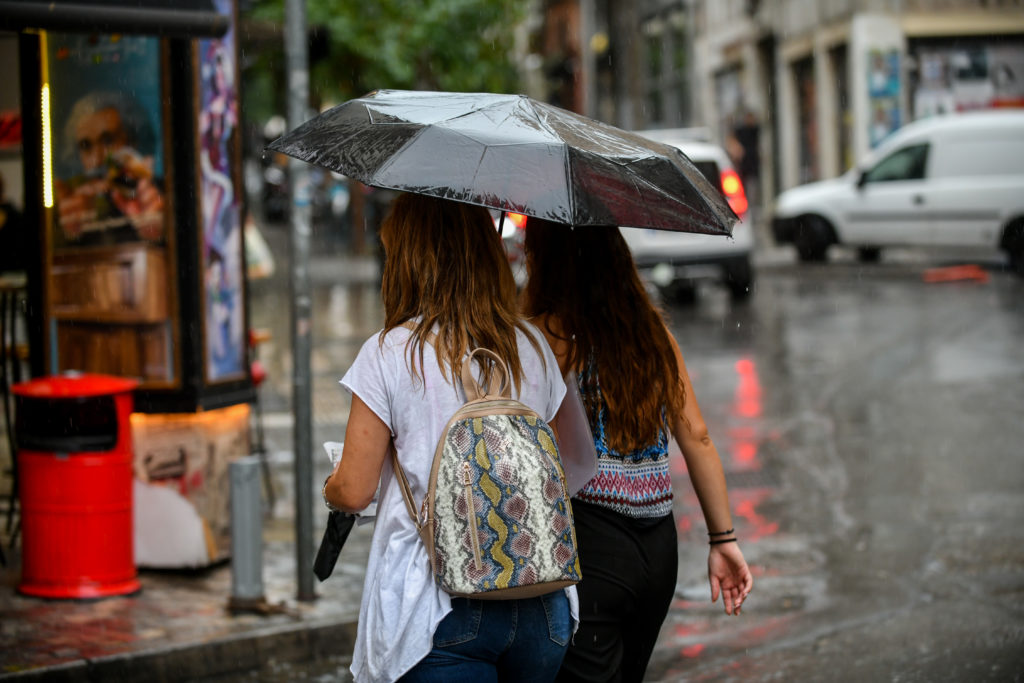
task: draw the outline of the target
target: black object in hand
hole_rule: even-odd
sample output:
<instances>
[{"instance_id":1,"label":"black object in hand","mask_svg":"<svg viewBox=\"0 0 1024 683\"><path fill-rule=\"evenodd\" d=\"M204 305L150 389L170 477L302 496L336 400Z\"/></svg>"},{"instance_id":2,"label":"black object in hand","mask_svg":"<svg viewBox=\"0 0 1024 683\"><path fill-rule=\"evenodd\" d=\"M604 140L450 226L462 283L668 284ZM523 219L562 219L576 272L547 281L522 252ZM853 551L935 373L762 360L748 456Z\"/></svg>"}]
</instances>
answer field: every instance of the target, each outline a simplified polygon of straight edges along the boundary
<instances>
[{"instance_id":1,"label":"black object in hand","mask_svg":"<svg viewBox=\"0 0 1024 683\"><path fill-rule=\"evenodd\" d=\"M321 582L325 580L331 575L341 550L349 535L358 515L335 511L329 512L327 525L313 565L314 573Z\"/></svg>"}]
</instances>

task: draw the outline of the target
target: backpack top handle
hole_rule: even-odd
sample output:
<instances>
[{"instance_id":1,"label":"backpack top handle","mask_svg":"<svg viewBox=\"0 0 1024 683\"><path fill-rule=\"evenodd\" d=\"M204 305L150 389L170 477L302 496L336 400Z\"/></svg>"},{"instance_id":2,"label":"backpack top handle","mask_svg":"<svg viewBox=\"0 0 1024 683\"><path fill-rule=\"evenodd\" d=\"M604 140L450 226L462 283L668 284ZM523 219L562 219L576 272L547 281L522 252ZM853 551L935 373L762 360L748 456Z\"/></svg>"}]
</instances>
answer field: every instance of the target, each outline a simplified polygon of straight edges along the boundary
<instances>
[{"instance_id":1,"label":"backpack top handle","mask_svg":"<svg viewBox=\"0 0 1024 683\"><path fill-rule=\"evenodd\" d=\"M504 361L494 352L485 348L476 348L463 360L461 378L467 401L472 401L485 398L511 398L511 389L508 369ZM472 370L472 361L479 353L493 362L495 373L493 370L485 393L473 375Z\"/></svg>"}]
</instances>

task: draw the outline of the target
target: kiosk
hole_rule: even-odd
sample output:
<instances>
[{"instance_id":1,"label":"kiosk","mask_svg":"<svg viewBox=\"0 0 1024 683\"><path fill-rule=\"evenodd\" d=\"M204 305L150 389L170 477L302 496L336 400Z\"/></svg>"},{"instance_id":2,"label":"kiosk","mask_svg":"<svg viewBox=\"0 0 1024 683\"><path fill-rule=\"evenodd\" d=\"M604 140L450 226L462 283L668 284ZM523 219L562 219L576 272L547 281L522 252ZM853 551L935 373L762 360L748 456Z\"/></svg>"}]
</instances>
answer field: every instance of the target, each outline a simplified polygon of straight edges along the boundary
<instances>
[{"instance_id":1,"label":"kiosk","mask_svg":"<svg viewBox=\"0 0 1024 683\"><path fill-rule=\"evenodd\" d=\"M33 376L55 376L70 371L112 375L138 381L131 423L135 503L135 560L141 566L200 566L226 558L230 546L227 465L248 452L249 404L254 396L248 360L239 120L237 9L233 0L144 3L129 12L117 1L25 3L0 0L0 29L17 29L23 176L28 253L26 261L30 363Z\"/></svg>"}]
</instances>

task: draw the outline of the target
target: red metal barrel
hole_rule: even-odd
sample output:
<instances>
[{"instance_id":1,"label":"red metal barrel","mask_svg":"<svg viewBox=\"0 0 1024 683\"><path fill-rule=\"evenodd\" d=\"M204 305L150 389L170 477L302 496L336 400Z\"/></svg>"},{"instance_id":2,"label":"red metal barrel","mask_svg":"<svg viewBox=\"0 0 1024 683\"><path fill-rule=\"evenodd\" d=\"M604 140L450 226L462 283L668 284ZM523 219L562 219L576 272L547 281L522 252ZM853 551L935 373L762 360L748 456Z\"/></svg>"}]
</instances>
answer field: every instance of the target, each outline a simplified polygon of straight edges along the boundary
<instances>
[{"instance_id":1,"label":"red metal barrel","mask_svg":"<svg viewBox=\"0 0 1024 683\"><path fill-rule=\"evenodd\" d=\"M133 404L134 380L102 375L78 374L41 378L12 386L17 402L15 431L18 447L19 491L22 517L22 579L17 589L24 594L49 598L95 598L127 594L140 590L133 552L132 497L132 450L129 418Z\"/></svg>"}]
</instances>

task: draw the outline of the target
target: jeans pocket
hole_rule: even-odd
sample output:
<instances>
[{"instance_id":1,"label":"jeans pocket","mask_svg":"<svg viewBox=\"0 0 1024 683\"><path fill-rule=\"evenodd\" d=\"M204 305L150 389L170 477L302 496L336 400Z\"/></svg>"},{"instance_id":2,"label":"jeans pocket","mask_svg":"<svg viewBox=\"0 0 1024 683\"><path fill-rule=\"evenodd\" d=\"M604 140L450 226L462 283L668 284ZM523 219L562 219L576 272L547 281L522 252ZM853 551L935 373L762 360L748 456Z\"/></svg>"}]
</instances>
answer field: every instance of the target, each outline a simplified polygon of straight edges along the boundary
<instances>
[{"instance_id":1,"label":"jeans pocket","mask_svg":"<svg viewBox=\"0 0 1024 683\"><path fill-rule=\"evenodd\" d=\"M571 635L571 619L568 599L563 590L560 590L540 596L545 612L550 640L561 646L567 645Z\"/></svg>"},{"instance_id":2,"label":"jeans pocket","mask_svg":"<svg viewBox=\"0 0 1024 683\"><path fill-rule=\"evenodd\" d=\"M443 618L434 633L433 640L434 647L448 647L471 641L477 637L481 621L482 611L482 604L476 600L458 598L451 601L452 611Z\"/></svg>"}]
</instances>

